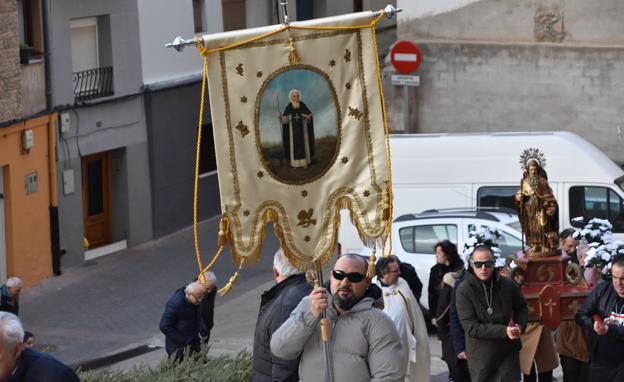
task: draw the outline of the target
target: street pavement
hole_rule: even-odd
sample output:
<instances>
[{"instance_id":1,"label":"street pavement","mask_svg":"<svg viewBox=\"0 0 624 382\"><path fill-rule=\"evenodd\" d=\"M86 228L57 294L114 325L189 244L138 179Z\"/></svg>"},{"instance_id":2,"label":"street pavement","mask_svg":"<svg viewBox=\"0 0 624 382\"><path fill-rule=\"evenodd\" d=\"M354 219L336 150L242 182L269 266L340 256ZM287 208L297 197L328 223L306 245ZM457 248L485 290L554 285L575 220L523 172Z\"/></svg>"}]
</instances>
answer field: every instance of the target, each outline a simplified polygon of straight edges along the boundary
<instances>
[{"instance_id":1,"label":"street pavement","mask_svg":"<svg viewBox=\"0 0 624 382\"><path fill-rule=\"evenodd\" d=\"M157 327L166 302L176 289L184 285L197 275L197 266L193 246L193 231L189 228L160 239L88 262L82 265L64 270L61 276L51 278L24 291L20 301L20 316L26 329L34 333L36 344L67 364L80 365L145 345L159 347L153 351L127 359L119 359L107 370L129 370L140 365L154 366L165 358L164 337ZM274 285L271 272L273 253L279 246L272 231L267 233L260 261L253 266L245 268L230 293L215 300L215 326L211 333L210 354L234 354L244 349L252 350L254 329L261 293ZM200 247L204 265L217 250L216 238L218 219L214 218L200 223ZM434 333L430 337L432 382L447 381L446 367L441 358L440 344ZM237 269L226 249L212 269L216 274L219 286L223 286ZM560 369L554 375L561 376Z\"/></svg>"}]
</instances>

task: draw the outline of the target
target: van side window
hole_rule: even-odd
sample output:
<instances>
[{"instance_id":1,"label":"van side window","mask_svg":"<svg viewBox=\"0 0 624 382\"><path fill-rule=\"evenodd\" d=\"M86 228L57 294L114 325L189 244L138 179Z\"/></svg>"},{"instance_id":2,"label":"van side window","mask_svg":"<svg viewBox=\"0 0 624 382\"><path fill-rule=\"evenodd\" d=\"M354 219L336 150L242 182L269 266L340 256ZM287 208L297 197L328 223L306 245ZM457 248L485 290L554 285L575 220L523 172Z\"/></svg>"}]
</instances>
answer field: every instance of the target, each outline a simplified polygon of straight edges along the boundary
<instances>
[{"instance_id":1,"label":"van side window","mask_svg":"<svg viewBox=\"0 0 624 382\"><path fill-rule=\"evenodd\" d=\"M515 211L516 210L515 199L515 194L519 187L513 186L488 186L484 187L479 187L477 194L477 207L499 207L508 208Z\"/></svg>"},{"instance_id":2,"label":"van side window","mask_svg":"<svg viewBox=\"0 0 624 382\"><path fill-rule=\"evenodd\" d=\"M586 222L595 217L609 220L613 226L613 232L618 233L624 232L624 201L617 193L610 189L605 187L590 187L576 186L570 188L569 194L570 198L570 219L581 216L584 217Z\"/></svg>"},{"instance_id":3,"label":"van side window","mask_svg":"<svg viewBox=\"0 0 624 382\"><path fill-rule=\"evenodd\" d=\"M399 230L399 237L404 250L409 253L430 254L435 254L433 246L437 243L443 240L448 240L457 245L458 233L457 226L450 224L441 224L439 225L423 225L419 226L405 227Z\"/></svg>"}]
</instances>

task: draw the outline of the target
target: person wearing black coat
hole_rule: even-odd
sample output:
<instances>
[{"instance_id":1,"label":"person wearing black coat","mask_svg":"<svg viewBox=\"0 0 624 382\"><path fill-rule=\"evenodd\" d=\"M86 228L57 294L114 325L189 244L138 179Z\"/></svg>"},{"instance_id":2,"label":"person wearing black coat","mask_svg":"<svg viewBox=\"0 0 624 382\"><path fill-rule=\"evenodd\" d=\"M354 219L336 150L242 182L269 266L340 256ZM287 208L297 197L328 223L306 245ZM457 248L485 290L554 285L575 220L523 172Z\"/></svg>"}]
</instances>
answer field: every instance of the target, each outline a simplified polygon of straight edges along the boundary
<instances>
[{"instance_id":1,"label":"person wearing black coat","mask_svg":"<svg viewBox=\"0 0 624 382\"><path fill-rule=\"evenodd\" d=\"M273 274L277 284L262 294L254 337L253 354L253 369L251 382L274 382L299 381L298 373L299 359L291 360L284 360L272 355L270 348L270 343L273 333L287 320L291 313L305 296L309 295L313 288L307 281L305 275L293 267L280 249L274 256Z\"/></svg>"},{"instance_id":2,"label":"person wearing black coat","mask_svg":"<svg viewBox=\"0 0 624 382\"><path fill-rule=\"evenodd\" d=\"M463 267L463 262L459 256L456 245L447 240L439 242L434 246L436 257L436 265L433 266L430 271L428 289L428 302L431 313L431 321L434 326L436 325L435 318L435 314L438 304L438 300L443 284L443 278L446 273L457 271Z\"/></svg>"},{"instance_id":3,"label":"person wearing black coat","mask_svg":"<svg viewBox=\"0 0 624 382\"><path fill-rule=\"evenodd\" d=\"M38 352L29 348L24 348L17 361L15 370L7 381L8 382L46 381L47 382L80 382L77 374L70 368L48 354Z\"/></svg>"},{"instance_id":4,"label":"person wearing black coat","mask_svg":"<svg viewBox=\"0 0 624 382\"><path fill-rule=\"evenodd\" d=\"M198 281L194 281L185 287L178 289L168 301L159 325L160 329L165 335L165 349L169 357L175 356L175 360L183 360L184 351L188 348L189 353L199 352L201 348L200 339L208 334L201 315L200 302L207 292L207 288Z\"/></svg>"},{"instance_id":5,"label":"person wearing black coat","mask_svg":"<svg viewBox=\"0 0 624 382\"><path fill-rule=\"evenodd\" d=\"M19 296L21 292L23 284L21 279L17 277L10 277L5 284L0 287L0 311L4 311L12 313L18 316L19 314Z\"/></svg>"},{"instance_id":6,"label":"person wearing black coat","mask_svg":"<svg viewBox=\"0 0 624 382\"><path fill-rule=\"evenodd\" d=\"M410 263L400 262L397 258L399 265L400 277L404 279L408 284L413 294L416 299L416 301L420 301L422 294L423 285L414 267Z\"/></svg>"},{"instance_id":7,"label":"person wearing black coat","mask_svg":"<svg viewBox=\"0 0 624 382\"><path fill-rule=\"evenodd\" d=\"M0 381L5 382L35 382L39 381L52 382L79 382L79 379L73 370L51 356L25 347L23 342L24 332L21 322L17 316L8 312L0 312Z\"/></svg>"},{"instance_id":8,"label":"person wearing black coat","mask_svg":"<svg viewBox=\"0 0 624 382\"><path fill-rule=\"evenodd\" d=\"M618 382L624 381L624 255L617 255L612 260L611 274L612 280L599 283L587 297L577 312L575 318L577 323L585 328L590 334L590 363L589 382L613 381Z\"/></svg>"}]
</instances>

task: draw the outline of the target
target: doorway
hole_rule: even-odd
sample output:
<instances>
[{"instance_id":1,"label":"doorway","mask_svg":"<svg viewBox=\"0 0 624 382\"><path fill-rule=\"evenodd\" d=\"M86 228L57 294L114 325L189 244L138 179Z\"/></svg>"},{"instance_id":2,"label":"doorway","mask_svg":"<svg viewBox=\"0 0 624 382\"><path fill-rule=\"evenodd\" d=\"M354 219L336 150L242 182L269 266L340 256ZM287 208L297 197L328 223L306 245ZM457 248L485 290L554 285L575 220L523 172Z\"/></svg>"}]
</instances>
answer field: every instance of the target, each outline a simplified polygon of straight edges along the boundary
<instances>
[{"instance_id":1,"label":"doorway","mask_svg":"<svg viewBox=\"0 0 624 382\"><path fill-rule=\"evenodd\" d=\"M111 243L111 221L110 198L110 156L108 152L91 155L82 158L82 182L84 233L85 237L89 243L89 249L100 247Z\"/></svg>"},{"instance_id":2,"label":"doorway","mask_svg":"<svg viewBox=\"0 0 624 382\"><path fill-rule=\"evenodd\" d=\"M7 277L6 266L6 251L5 220L4 203L6 199L5 197L6 193L5 194L3 179L4 167L0 167L0 280L4 281Z\"/></svg>"}]
</instances>

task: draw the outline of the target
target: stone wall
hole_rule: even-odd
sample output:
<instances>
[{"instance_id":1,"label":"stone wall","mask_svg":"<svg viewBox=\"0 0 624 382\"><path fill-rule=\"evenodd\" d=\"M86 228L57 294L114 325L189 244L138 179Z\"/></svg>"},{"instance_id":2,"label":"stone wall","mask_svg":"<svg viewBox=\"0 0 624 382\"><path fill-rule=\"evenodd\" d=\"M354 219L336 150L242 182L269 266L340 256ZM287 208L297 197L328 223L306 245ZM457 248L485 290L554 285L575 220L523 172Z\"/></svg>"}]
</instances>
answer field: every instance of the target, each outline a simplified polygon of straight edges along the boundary
<instances>
[{"instance_id":1,"label":"stone wall","mask_svg":"<svg viewBox=\"0 0 624 382\"><path fill-rule=\"evenodd\" d=\"M416 17L408 12L399 18L398 38L414 41L422 51L423 61L417 73L421 76L421 86L410 90L410 125L407 132L437 133L456 132L497 132L565 130L575 132L591 142L618 164L624 165L624 112L621 106L624 101L624 26L624 2L612 0L589 2L582 0L508 0L482 0L467 3L459 1L457 9L433 15ZM390 84L391 66L385 65L384 90L386 95L391 129L401 132L403 125L403 110L402 93Z\"/></svg>"},{"instance_id":2,"label":"stone wall","mask_svg":"<svg viewBox=\"0 0 624 382\"><path fill-rule=\"evenodd\" d=\"M413 91L411 102L412 124L410 132L428 133L453 132L543 131L564 130L575 132L594 144L618 164L624 164L624 110L621 105L624 99L624 49L604 47L584 47L553 45L521 45L450 43L418 43L423 55L423 61L418 72L421 77L421 86ZM389 99L389 109L402 113L402 100L399 92L386 85L385 93ZM391 128L400 131L402 119L390 120Z\"/></svg>"},{"instance_id":3,"label":"stone wall","mask_svg":"<svg viewBox=\"0 0 624 382\"><path fill-rule=\"evenodd\" d=\"M16 2L15 0L0 0L0 123L22 118L21 85L21 68L19 60L19 48L18 25Z\"/></svg>"}]
</instances>

